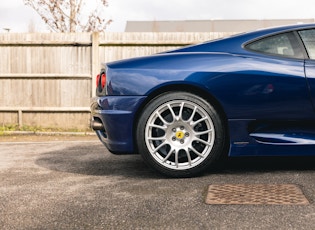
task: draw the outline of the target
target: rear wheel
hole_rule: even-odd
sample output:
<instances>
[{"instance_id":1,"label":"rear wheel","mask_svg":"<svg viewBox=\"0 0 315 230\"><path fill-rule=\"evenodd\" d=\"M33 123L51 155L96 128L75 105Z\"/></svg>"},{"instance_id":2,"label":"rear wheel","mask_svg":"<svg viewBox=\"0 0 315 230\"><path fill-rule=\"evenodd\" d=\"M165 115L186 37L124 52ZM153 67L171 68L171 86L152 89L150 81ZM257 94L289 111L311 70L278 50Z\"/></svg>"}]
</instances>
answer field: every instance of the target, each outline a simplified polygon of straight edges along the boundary
<instances>
[{"instance_id":1,"label":"rear wheel","mask_svg":"<svg viewBox=\"0 0 315 230\"><path fill-rule=\"evenodd\" d=\"M144 109L139 119L137 126L137 143L138 149L144 160L147 164L162 173L169 176L176 177L185 177L197 175L202 172L212 164L218 157L224 149L225 141L225 131L223 122L218 113L212 105L202 98L193 94L184 92L174 92L162 94L150 101Z\"/></svg>"}]
</instances>

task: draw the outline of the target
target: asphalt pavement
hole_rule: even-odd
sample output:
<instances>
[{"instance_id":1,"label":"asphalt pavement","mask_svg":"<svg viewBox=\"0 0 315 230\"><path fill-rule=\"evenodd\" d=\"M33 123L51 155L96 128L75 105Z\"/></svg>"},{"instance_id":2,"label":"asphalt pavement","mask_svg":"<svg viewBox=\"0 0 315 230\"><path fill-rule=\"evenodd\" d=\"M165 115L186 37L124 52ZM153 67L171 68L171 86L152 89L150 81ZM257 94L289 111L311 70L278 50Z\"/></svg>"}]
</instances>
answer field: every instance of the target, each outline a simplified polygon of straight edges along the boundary
<instances>
[{"instance_id":1,"label":"asphalt pavement","mask_svg":"<svg viewBox=\"0 0 315 230\"><path fill-rule=\"evenodd\" d=\"M123 155L119 156L110 154L95 137L58 138L54 137L41 139L40 137L24 138L0 137L0 229L7 229L287 229L315 229L315 157L293 158L238 158L223 162L215 168L196 178L176 179L166 178L148 168L143 162L139 155ZM205 203L208 186L214 184L291 184L296 185L300 188L310 204L303 205L210 205Z\"/></svg>"}]
</instances>

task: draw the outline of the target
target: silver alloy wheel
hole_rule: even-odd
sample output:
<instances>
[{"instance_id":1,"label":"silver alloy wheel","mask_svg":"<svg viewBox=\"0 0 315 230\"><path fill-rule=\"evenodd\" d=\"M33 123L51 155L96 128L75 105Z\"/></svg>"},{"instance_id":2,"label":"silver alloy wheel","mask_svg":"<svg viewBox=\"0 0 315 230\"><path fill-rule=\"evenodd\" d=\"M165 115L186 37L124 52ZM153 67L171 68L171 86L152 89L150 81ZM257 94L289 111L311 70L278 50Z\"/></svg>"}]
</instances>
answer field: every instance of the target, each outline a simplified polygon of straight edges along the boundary
<instances>
[{"instance_id":1,"label":"silver alloy wheel","mask_svg":"<svg viewBox=\"0 0 315 230\"><path fill-rule=\"evenodd\" d=\"M161 105L150 115L145 128L145 142L150 154L162 166L175 170L184 170L192 168L200 164L205 160L212 150L215 138L215 129L211 118L207 112L199 105L193 102L185 100L172 100Z\"/></svg>"}]
</instances>

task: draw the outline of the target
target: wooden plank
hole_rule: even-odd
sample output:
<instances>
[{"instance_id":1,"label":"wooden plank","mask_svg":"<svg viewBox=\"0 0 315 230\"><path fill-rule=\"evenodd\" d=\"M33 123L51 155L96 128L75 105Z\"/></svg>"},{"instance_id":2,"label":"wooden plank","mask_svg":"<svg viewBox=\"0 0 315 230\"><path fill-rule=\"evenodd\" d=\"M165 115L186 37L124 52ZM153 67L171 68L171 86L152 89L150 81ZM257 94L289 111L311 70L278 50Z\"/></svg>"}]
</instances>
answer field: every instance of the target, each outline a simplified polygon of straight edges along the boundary
<instances>
[{"instance_id":1,"label":"wooden plank","mask_svg":"<svg viewBox=\"0 0 315 230\"><path fill-rule=\"evenodd\" d=\"M229 36L236 33L230 32L219 32L209 33L201 32L203 33L193 32L174 33L166 32L155 33L153 32L146 32L142 33L138 32L115 32L117 33L111 32L113 33L106 33L100 34L100 46L122 45L120 46L129 45L140 45L144 46L145 45L149 46L158 45L171 45L175 46L180 45L193 44L202 42L219 38Z\"/></svg>"},{"instance_id":2,"label":"wooden plank","mask_svg":"<svg viewBox=\"0 0 315 230\"><path fill-rule=\"evenodd\" d=\"M22 79L20 78L27 79L35 79L39 78L42 79L49 78L56 79L91 79L91 75L87 74L53 74L55 73L49 74L50 73L45 74L41 74L17 73L13 73L6 74L0 73L0 78L9 79Z\"/></svg>"},{"instance_id":3,"label":"wooden plank","mask_svg":"<svg viewBox=\"0 0 315 230\"><path fill-rule=\"evenodd\" d=\"M92 56L91 54L92 61L91 59L92 69L91 73L92 75L92 91L90 95L93 96L97 95L96 94L96 77L98 73L99 75L100 69L100 65L99 46L99 33L92 33Z\"/></svg>"},{"instance_id":4,"label":"wooden plank","mask_svg":"<svg viewBox=\"0 0 315 230\"><path fill-rule=\"evenodd\" d=\"M5 112L20 112L18 111L25 112L90 112L90 107L0 107L0 111Z\"/></svg>"},{"instance_id":5,"label":"wooden plank","mask_svg":"<svg viewBox=\"0 0 315 230\"><path fill-rule=\"evenodd\" d=\"M86 46L86 45L90 46L91 42L90 33L2 33L0 36L0 46L50 46L48 45L57 46L79 46L81 45Z\"/></svg>"}]
</instances>

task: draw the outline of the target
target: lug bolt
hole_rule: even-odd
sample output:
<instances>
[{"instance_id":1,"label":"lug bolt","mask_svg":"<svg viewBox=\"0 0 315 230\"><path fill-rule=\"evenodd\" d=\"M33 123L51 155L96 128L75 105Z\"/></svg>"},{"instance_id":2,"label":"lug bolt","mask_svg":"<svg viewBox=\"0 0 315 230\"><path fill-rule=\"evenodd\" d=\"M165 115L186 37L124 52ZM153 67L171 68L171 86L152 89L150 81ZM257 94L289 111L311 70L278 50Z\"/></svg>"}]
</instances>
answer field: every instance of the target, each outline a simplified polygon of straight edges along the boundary
<instances>
[{"instance_id":1,"label":"lug bolt","mask_svg":"<svg viewBox=\"0 0 315 230\"><path fill-rule=\"evenodd\" d=\"M180 140L180 143L183 144L184 144L184 140Z\"/></svg>"},{"instance_id":2,"label":"lug bolt","mask_svg":"<svg viewBox=\"0 0 315 230\"><path fill-rule=\"evenodd\" d=\"M176 129L174 128L171 130L174 132L176 132Z\"/></svg>"},{"instance_id":3,"label":"lug bolt","mask_svg":"<svg viewBox=\"0 0 315 230\"><path fill-rule=\"evenodd\" d=\"M184 126L181 126L180 129L183 130L184 130Z\"/></svg>"},{"instance_id":4,"label":"lug bolt","mask_svg":"<svg viewBox=\"0 0 315 230\"><path fill-rule=\"evenodd\" d=\"M172 141L176 141L176 137L172 137Z\"/></svg>"},{"instance_id":5,"label":"lug bolt","mask_svg":"<svg viewBox=\"0 0 315 230\"><path fill-rule=\"evenodd\" d=\"M185 134L186 137L189 137L189 133L187 131Z\"/></svg>"}]
</instances>

